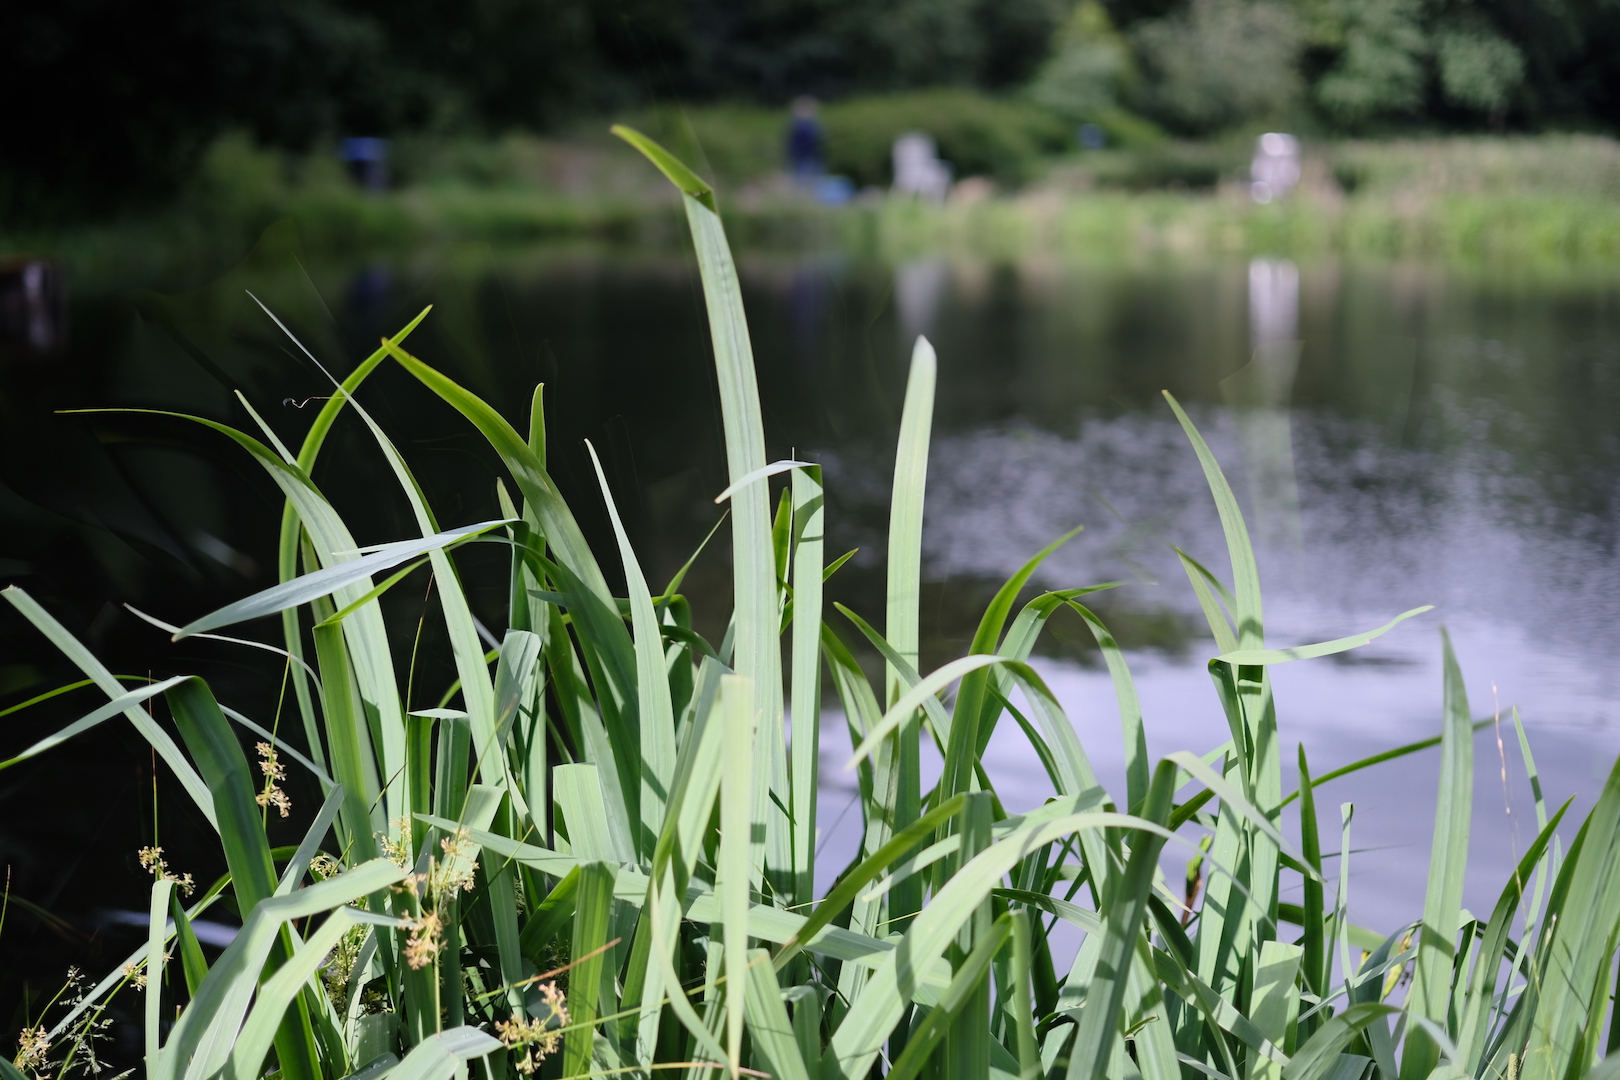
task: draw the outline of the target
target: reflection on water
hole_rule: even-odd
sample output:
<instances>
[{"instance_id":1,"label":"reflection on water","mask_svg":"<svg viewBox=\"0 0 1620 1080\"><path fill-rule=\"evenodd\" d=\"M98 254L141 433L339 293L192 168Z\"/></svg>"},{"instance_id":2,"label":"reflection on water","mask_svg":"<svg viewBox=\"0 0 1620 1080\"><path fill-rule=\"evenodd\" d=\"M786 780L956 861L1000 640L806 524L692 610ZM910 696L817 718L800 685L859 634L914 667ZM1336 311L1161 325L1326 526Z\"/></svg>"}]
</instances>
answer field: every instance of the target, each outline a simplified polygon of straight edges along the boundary
<instances>
[{"instance_id":1,"label":"reflection on water","mask_svg":"<svg viewBox=\"0 0 1620 1080\"><path fill-rule=\"evenodd\" d=\"M1122 580L1098 605L1133 657L1153 751L1210 749L1225 731L1201 661L1211 653L1172 543L1225 574L1219 525L1196 460L1158 391L1168 388L1186 405L1229 471L1261 551L1269 641L1292 645L1370 628L1422 602L1439 608L1350 656L1276 669L1284 743L1307 742L1316 772L1439 731L1438 622L1451 627L1477 716L1519 705L1552 798L1590 796L1620 746L1620 690L1608 659L1620 645L1615 482L1620 478L1620 293L1611 281L1490 278L1423 266L1285 263L989 264L926 259L893 268L838 255L799 259L746 254L739 258L772 456L817 456L828 467L828 550L863 549L830 583L831 596L870 616L881 612L888 489L910 340L926 332L941 357L925 531L922 667L959 655L993 586L1058 534L1086 526L1041 572L1049 587ZM157 418L84 421L52 410L93 404L178 408L246 425L229 392L239 387L290 443L313 414L279 404L330 392L242 293L252 287L330 366L343 371L431 301L436 308L409 346L516 420L526 416L533 382L545 380L552 470L600 551L612 544L582 440L594 440L650 580L668 580L714 523L712 499L726 478L700 292L687 259L582 251L501 254L465 248L363 266L301 266L275 235L239 269L204 287L128 300L124 290L75 291L70 351L50 365L0 362L0 570L35 592L120 671L201 672L244 711L273 713L277 681L216 642L171 643L120 613L121 600L179 622L269 583L280 505L273 488L214 435ZM20 891L70 912L142 904L140 876L113 883L30 854L28 845L85 851L84 868L113 865L150 840L151 777L129 766L148 755L114 735L76 760L117 812L109 823L62 820L0 835ZM1335 783L1321 802L1357 801L1356 836L1352 897L1361 922L1391 928L1420 903L1437 763L1431 754ZM493 516L496 460L435 397L385 366L361 393L407 455L446 527ZM361 427L339 423L315 475L366 544L406 535L410 515ZM1487 908L1532 819L1509 731L1505 788L1494 737L1481 735L1471 907ZM1056 621L1039 662L1113 786L1122 768L1111 690L1083 640ZM10 620L0 624L0 708L65 680L48 648ZM718 546L687 577L701 631L719 637L730 574ZM1043 794L1031 755L1003 730L988 763L1015 808ZM52 808L68 775L49 754L7 774L0 798ZM493 622L506 595L502 561L473 550L462 563L476 612ZM826 741L828 854L839 851L840 741ZM205 859L206 840L177 810L162 826L167 849ZM384 604L402 634L415 632L422 599L400 588ZM454 673L436 669L430 619L416 684L442 687ZM23 722L3 735L21 745L36 729ZM65 718L42 709L30 723L42 730Z\"/></svg>"},{"instance_id":2,"label":"reflection on water","mask_svg":"<svg viewBox=\"0 0 1620 1080\"><path fill-rule=\"evenodd\" d=\"M1249 526L1258 540L1297 550L1303 544L1289 411L1300 352L1298 336L1299 308L1299 271L1289 260L1256 258L1249 265L1249 298L1251 362L1221 381L1222 396L1233 411L1247 477L1252 521Z\"/></svg>"}]
</instances>

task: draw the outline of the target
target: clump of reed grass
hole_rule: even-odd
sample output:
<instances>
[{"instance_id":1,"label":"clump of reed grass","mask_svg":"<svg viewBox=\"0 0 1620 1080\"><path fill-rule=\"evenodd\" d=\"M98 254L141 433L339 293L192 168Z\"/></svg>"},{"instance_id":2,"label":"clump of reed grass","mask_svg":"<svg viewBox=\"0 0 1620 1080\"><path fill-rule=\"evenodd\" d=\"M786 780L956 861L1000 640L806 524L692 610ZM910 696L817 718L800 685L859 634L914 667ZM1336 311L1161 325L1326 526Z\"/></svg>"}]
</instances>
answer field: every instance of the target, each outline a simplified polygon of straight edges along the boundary
<instances>
[{"instance_id":1,"label":"clump of reed grass","mask_svg":"<svg viewBox=\"0 0 1620 1080\"><path fill-rule=\"evenodd\" d=\"M1181 555L1216 644L1208 669L1229 726L1220 744L1151 761L1127 659L1084 598L1104 583L1020 596L1060 537L1011 577L986 609L968 655L925 675L917 668L920 543L935 377L933 348L917 341L899 434L882 629L855 612L825 610L824 498L818 465L768 461L736 276L710 187L653 142L620 129L680 190L700 262L715 352L730 475L734 609L723 641L702 638L677 578L653 593L597 467L628 595L617 597L547 472L543 401L537 388L525 433L404 347L425 311L339 383L295 452L241 399L263 437L199 419L254 458L285 493L278 585L181 627L146 617L178 639L279 617L305 742L301 751L215 699L203 679L179 674L128 690L21 588L2 594L96 684L108 700L0 767L15 765L121 714L140 730L217 832L230 873L188 906L155 852L148 941L47 1029L31 1028L4 1077L68 1069L48 1055L144 976L145 1073L153 1079L383 1077L650 1075L668 1069L813 1080L919 1076L1179 1080L1431 1080L1616 1076L1608 982L1620 929L1620 767L1567 847L1553 839L1568 808L1537 807L1539 833L1486 919L1462 911L1476 726L1445 637L1441 734L1316 777L1300 746L1298 790L1283 792L1281 727L1269 667L1357 648L1425 608L1336 642L1276 649L1265 642L1259 572L1242 515L1218 463L1178 403L1166 396L1202 465L1225 530L1230 580ZM1353 808L1341 807L1338 887L1329 896L1316 795L1331 779L1438 743L1439 805L1421 918L1383 938L1353 925L1346 880ZM459 411L491 442L515 488L498 520L445 529L400 454L358 397L365 379L390 358ZM1027 660L1048 619L1065 607L1087 621L1113 675L1127 760L1124 791L1105 792L1060 704ZM367 425L411 506L421 535L362 550L312 478L327 433L345 408ZM422 567L433 573L459 682L431 709L402 698L378 598ZM824 669L854 746L864 830L860 853L825 896L815 892L816 800ZM1016 723L1059 794L1031 813L1009 816L979 761L996 725ZM511 556L507 627L486 651L456 574L456 548L500 543ZM293 852L272 852L264 828L282 754L318 779L325 798ZM236 939L210 963L190 927L229 891L243 922ZM1199 880L1180 898L1162 882L1158 857L1169 842L1196 854ZM1060 972L1052 940L1060 922L1085 934L1072 965ZM870 681L852 656L852 631L885 658L882 680ZM944 755L940 781L925 789L919 763L925 738ZM254 776L238 728L277 746ZM162 698L179 739L141 707ZM1298 815L1300 844L1283 839L1283 814ZM1302 903L1279 900L1297 879Z\"/></svg>"}]
</instances>

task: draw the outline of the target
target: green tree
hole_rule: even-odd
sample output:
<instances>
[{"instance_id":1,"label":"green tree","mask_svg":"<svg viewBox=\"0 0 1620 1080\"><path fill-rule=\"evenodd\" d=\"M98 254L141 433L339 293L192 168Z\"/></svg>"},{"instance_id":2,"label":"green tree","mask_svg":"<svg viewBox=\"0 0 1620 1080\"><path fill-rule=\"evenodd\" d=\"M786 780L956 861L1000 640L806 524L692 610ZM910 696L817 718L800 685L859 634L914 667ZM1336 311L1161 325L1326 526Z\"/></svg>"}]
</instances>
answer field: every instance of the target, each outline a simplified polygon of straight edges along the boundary
<instances>
[{"instance_id":1,"label":"green tree","mask_svg":"<svg viewBox=\"0 0 1620 1080\"><path fill-rule=\"evenodd\" d=\"M1118 107L1123 94L1128 93L1134 81L1135 67L1128 41L1114 28L1106 10L1097 0L1083 0L1057 34L1052 55L1041 68L1031 86L1031 96L1036 102L1073 120L1094 118Z\"/></svg>"},{"instance_id":2,"label":"green tree","mask_svg":"<svg viewBox=\"0 0 1620 1080\"><path fill-rule=\"evenodd\" d=\"M1144 75L1137 101L1142 109L1171 128L1190 134L1208 134L1245 122L1282 116L1298 99L1300 33L1297 15L1290 7L1268 0L1195 0L1173 15L1141 21L1130 32Z\"/></svg>"}]
</instances>

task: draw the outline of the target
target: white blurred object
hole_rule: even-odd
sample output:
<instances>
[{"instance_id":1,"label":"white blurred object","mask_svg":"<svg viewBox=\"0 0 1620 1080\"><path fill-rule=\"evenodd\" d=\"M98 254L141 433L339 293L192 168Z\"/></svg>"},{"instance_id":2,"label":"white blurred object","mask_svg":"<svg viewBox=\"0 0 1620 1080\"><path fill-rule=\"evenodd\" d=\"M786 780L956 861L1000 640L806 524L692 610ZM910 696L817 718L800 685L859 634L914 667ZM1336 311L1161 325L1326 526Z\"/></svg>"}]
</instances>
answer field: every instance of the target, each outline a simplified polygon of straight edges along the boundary
<instances>
[{"instance_id":1,"label":"white blurred object","mask_svg":"<svg viewBox=\"0 0 1620 1080\"><path fill-rule=\"evenodd\" d=\"M1251 166L1251 196L1256 203L1266 204L1284 196L1297 184L1301 176L1299 144L1295 137L1281 133L1267 133L1259 136Z\"/></svg>"},{"instance_id":2,"label":"white blurred object","mask_svg":"<svg viewBox=\"0 0 1620 1080\"><path fill-rule=\"evenodd\" d=\"M943 201L950 189L952 175L949 164L939 159L934 139L924 133L910 132L896 138L893 145L894 192L913 195L937 202Z\"/></svg>"},{"instance_id":3,"label":"white blurred object","mask_svg":"<svg viewBox=\"0 0 1620 1080\"><path fill-rule=\"evenodd\" d=\"M1250 261L1249 270L1249 296L1251 345L1256 352L1275 344L1295 341L1298 337L1299 305L1299 270L1292 260L1257 258Z\"/></svg>"}]
</instances>

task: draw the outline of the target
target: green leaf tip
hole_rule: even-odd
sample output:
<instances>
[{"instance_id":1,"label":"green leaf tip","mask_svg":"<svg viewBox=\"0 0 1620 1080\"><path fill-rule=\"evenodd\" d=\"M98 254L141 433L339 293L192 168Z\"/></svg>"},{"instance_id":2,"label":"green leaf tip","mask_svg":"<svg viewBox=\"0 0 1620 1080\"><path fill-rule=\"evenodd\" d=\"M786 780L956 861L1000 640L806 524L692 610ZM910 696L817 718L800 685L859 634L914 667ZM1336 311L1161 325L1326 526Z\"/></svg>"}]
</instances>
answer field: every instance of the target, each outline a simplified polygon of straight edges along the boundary
<instances>
[{"instance_id":1,"label":"green leaf tip","mask_svg":"<svg viewBox=\"0 0 1620 1080\"><path fill-rule=\"evenodd\" d=\"M718 213L712 187L669 151L645 135L623 124L614 124L609 131L639 151L651 162L678 188L685 194L697 200L711 211Z\"/></svg>"}]
</instances>

